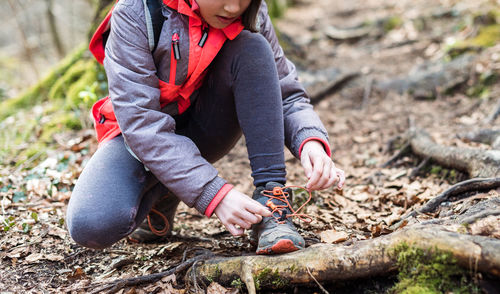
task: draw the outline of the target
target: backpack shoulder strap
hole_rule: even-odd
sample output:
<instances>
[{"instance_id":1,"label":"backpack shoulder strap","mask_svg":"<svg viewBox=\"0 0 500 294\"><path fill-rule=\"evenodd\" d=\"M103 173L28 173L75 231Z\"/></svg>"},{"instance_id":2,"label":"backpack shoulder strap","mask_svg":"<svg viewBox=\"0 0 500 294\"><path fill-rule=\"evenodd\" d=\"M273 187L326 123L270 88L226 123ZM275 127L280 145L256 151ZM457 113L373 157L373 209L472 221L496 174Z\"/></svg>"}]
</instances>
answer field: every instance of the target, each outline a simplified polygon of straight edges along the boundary
<instances>
[{"instance_id":1,"label":"backpack shoulder strap","mask_svg":"<svg viewBox=\"0 0 500 294\"><path fill-rule=\"evenodd\" d=\"M162 13L162 7L161 0L143 0L145 12L146 22L148 37L149 47L151 52L154 52L158 44L163 25L165 18Z\"/></svg>"}]
</instances>

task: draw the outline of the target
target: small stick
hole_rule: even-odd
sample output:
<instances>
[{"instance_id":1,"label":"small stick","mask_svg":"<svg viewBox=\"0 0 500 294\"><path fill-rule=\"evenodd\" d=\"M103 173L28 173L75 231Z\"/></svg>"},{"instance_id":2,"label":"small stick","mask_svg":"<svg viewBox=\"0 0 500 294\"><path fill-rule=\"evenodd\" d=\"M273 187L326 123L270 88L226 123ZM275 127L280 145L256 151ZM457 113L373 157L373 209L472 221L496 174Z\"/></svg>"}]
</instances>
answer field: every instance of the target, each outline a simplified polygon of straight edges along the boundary
<instances>
[{"instance_id":1,"label":"small stick","mask_svg":"<svg viewBox=\"0 0 500 294\"><path fill-rule=\"evenodd\" d=\"M309 267L306 266L306 269L308 273L311 277L316 283L322 291L325 294L329 294L329 293L317 280L312 274L309 268Z\"/></svg>"}]
</instances>

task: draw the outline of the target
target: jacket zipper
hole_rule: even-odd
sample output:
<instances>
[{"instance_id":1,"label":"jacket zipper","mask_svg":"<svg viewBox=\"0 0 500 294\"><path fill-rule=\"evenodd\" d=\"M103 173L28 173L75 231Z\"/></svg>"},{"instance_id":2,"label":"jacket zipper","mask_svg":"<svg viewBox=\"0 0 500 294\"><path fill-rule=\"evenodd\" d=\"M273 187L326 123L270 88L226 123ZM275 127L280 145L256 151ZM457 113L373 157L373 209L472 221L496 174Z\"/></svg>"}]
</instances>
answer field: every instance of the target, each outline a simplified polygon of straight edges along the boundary
<instances>
[{"instance_id":1,"label":"jacket zipper","mask_svg":"<svg viewBox=\"0 0 500 294\"><path fill-rule=\"evenodd\" d=\"M171 84L175 84L176 73L177 67L177 61L181 59L179 44L180 37L179 37L178 33L174 33L172 36L172 42L171 59L170 74L169 83Z\"/></svg>"},{"instance_id":2,"label":"jacket zipper","mask_svg":"<svg viewBox=\"0 0 500 294\"><path fill-rule=\"evenodd\" d=\"M198 44L199 47L203 47L205 44L208 38L209 27L208 26L204 26L202 30L202 35L200 40Z\"/></svg>"}]
</instances>

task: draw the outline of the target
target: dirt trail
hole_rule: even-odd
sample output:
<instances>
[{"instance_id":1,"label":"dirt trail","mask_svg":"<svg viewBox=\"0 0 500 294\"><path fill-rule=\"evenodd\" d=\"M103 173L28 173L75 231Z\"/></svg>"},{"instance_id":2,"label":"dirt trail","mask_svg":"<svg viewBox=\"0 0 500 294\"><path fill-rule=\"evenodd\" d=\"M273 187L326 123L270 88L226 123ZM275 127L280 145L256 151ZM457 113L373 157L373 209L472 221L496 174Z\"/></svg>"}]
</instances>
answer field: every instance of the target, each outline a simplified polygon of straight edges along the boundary
<instances>
[{"instance_id":1,"label":"dirt trail","mask_svg":"<svg viewBox=\"0 0 500 294\"><path fill-rule=\"evenodd\" d=\"M345 72L352 71L360 72L360 76L346 85L342 90L327 97L315 107L329 132L336 164L345 170L348 177L343 192L329 190L316 193L312 204L307 207L307 212L316 218L311 224L299 224L308 245L327 240L333 231L347 233L347 242L372 238L390 231L389 227L407 211L422 204L458 181L467 178L462 174L443 170L410 180L408 176L418 163L418 158L406 157L390 168L379 167L397 151L388 150L388 142L408 130L410 121L427 130L437 142L446 145L492 148L478 143L465 143L456 137L457 133L498 125L499 119L490 123L484 122L497 101L500 88L498 84L491 87L489 98L473 99L464 95L467 85L448 95L441 94L434 100L415 100L410 94L380 89L379 82L404 78L417 66L429 60L439 60L445 53L448 37L460 38L462 33L458 29L470 13L484 11L492 1L434 1L428 0L396 1L358 0L354 1L328 0L302 0L294 7L290 8L277 25L281 32L292 41L286 50L293 53L303 81L311 89L319 89L337 71ZM198 249L208 249L217 254L230 256L254 253L247 237L232 238L215 218L207 219L185 206L181 207L176 217L174 236L169 243L155 244L133 244L124 240L103 251L85 249L73 243L59 221L63 216L69 193L58 193L61 203L45 192L31 194L30 203L9 203L6 212L28 220L31 212L37 211L40 218L31 222L32 230L24 235L20 223L11 230L0 234L0 289L15 292L25 289L59 292L63 290L84 291L87 284L159 272L179 263L184 253L192 254ZM244 143L242 139L230 154L215 164L224 178L242 191L250 194L253 190ZM345 29L382 22L382 32L347 41L334 40L326 34L330 26ZM286 159L290 185L304 185L306 180L299 162L287 152ZM89 154L68 151L70 167L62 174L77 175ZM499 46L483 51L472 70L476 71L494 61L498 63L500 50ZM480 195L472 199L460 201L455 208L459 210L480 199ZM146 291L171 283L165 280L155 286L148 285L138 288ZM498 190L481 197L499 197ZM20 184L24 179L12 179L13 183ZM93 144L93 140L84 140L83 144Z\"/></svg>"}]
</instances>

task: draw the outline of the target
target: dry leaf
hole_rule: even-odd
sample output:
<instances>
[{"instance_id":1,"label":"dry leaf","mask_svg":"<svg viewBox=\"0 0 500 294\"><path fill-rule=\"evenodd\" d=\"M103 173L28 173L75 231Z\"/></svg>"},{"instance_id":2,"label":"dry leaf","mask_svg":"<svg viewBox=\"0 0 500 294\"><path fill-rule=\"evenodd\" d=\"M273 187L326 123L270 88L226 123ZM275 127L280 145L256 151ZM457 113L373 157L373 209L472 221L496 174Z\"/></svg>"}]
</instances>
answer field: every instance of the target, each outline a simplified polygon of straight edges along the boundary
<instances>
[{"instance_id":1,"label":"dry leaf","mask_svg":"<svg viewBox=\"0 0 500 294\"><path fill-rule=\"evenodd\" d=\"M212 282L207 289L206 293L209 294L218 294L222 293L226 294L233 293L232 289L227 289L215 282Z\"/></svg>"},{"instance_id":2,"label":"dry leaf","mask_svg":"<svg viewBox=\"0 0 500 294\"><path fill-rule=\"evenodd\" d=\"M491 215L487 217L482 219L481 219L470 225L470 230L471 234L476 235L490 236L496 238L500 238L500 216L495 216Z\"/></svg>"},{"instance_id":3,"label":"dry leaf","mask_svg":"<svg viewBox=\"0 0 500 294\"><path fill-rule=\"evenodd\" d=\"M329 244L341 242L347 240L348 236L349 235L345 232L341 231L340 232L333 230L325 230L327 231L323 231L320 233L321 241L325 243L331 243Z\"/></svg>"},{"instance_id":4,"label":"dry leaf","mask_svg":"<svg viewBox=\"0 0 500 294\"><path fill-rule=\"evenodd\" d=\"M24 262L31 263L36 262L40 260L44 259L44 258L43 254L39 253L33 253L29 255L24 259L26 261Z\"/></svg>"},{"instance_id":5,"label":"dry leaf","mask_svg":"<svg viewBox=\"0 0 500 294\"><path fill-rule=\"evenodd\" d=\"M84 271L81 267L77 267L72 273L67 275L67 278L71 280L81 279L86 277L86 275Z\"/></svg>"},{"instance_id":6,"label":"dry leaf","mask_svg":"<svg viewBox=\"0 0 500 294\"><path fill-rule=\"evenodd\" d=\"M67 231L61 228L54 225L50 225L48 233L49 235L59 237L59 238L64 240L65 239L67 235Z\"/></svg>"}]
</instances>

